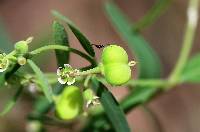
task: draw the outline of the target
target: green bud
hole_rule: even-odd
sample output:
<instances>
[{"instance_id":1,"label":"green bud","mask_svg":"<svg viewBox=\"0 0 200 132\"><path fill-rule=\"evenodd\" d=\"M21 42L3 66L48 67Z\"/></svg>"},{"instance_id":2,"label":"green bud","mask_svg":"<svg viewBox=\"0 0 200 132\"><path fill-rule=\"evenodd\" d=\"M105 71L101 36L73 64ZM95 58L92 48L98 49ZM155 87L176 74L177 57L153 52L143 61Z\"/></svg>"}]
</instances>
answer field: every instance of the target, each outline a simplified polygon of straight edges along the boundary
<instances>
[{"instance_id":1,"label":"green bud","mask_svg":"<svg viewBox=\"0 0 200 132\"><path fill-rule=\"evenodd\" d=\"M91 89L87 89L83 92L83 96L86 101L92 100L94 96L94 94L92 90Z\"/></svg>"},{"instance_id":2,"label":"green bud","mask_svg":"<svg viewBox=\"0 0 200 132\"><path fill-rule=\"evenodd\" d=\"M24 54L28 52L28 42L26 41L20 41L15 44L15 48L16 52L20 54Z\"/></svg>"},{"instance_id":3,"label":"green bud","mask_svg":"<svg viewBox=\"0 0 200 132\"><path fill-rule=\"evenodd\" d=\"M27 61L26 58L25 58L22 56L21 56L17 58L18 64L22 65L21 66L26 64Z\"/></svg>"},{"instance_id":4,"label":"green bud","mask_svg":"<svg viewBox=\"0 0 200 132\"><path fill-rule=\"evenodd\" d=\"M57 98L55 102L56 108L56 115L61 119L65 120L69 120L73 119L79 115L82 111L83 107L83 97L81 93L80 88L79 88L75 86L66 86L63 91Z\"/></svg>"},{"instance_id":5,"label":"green bud","mask_svg":"<svg viewBox=\"0 0 200 132\"><path fill-rule=\"evenodd\" d=\"M40 121L30 121L27 123L26 130L28 132L39 132L43 129L42 125Z\"/></svg>"}]
</instances>

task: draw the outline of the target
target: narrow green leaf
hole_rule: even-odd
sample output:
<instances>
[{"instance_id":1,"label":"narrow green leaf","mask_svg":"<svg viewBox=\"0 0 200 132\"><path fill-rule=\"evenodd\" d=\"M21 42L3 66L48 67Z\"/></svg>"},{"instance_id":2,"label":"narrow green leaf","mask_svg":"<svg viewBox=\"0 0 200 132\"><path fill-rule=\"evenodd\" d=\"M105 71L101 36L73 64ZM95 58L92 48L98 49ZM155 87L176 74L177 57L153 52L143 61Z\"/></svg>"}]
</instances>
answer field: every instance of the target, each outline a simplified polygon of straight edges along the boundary
<instances>
[{"instance_id":1,"label":"narrow green leaf","mask_svg":"<svg viewBox=\"0 0 200 132\"><path fill-rule=\"evenodd\" d=\"M55 44L61 45L69 47L68 36L66 31L63 25L56 21L54 21L53 26L53 31ZM59 67L63 66L63 65L68 63L69 61L69 52L59 50L55 50L57 61Z\"/></svg>"},{"instance_id":2,"label":"narrow green leaf","mask_svg":"<svg viewBox=\"0 0 200 132\"><path fill-rule=\"evenodd\" d=\"M21 94L23 90L23 87L20 86L13 97L8 101L4 109L0 112L0 116L4 116L6 114L13 108L17 101L17 100Z\"/></svg>"},{"instance_id":3,"label":"narrow green leaf","mask_svg":"<svg viewBox=\"0 0 200 132\"><path fill-rule=\"evenodd\" d=\"M129 112L132 109L141 104L143 104L150 100L158 91L158 89L156 88L138 87L134 89L129 96L128 96L121 101L120 105L123 109L125 113Z\"/></svg>"},{"instance_id":4,"label":"narrow green leaf","mask_svg":"<svg viewBox=\"0 0 200 132\"><path fill-rule=\"evenodd\" d=\"M123 39L127 42L129 46L132 50L134 54L135 55L136 55L139 67L139 78L156 78L160 77L161 71L161 66L160 61L158 57L151 47L149 45L144 39L144 38L137 33L133 33L131 29L132 26L126 17L118 7L113 3L109 2L110 3L106 3L105 8L106 6L106 12L109 18L114 25L116 29ZM125 110L128 109L132 108L138 105L147 101L158 91L157 88L136 87L134 91L133 91L122 101L122 105Z\"/></svg>"},{"instance_id":5,"label":"narrow green leaf","mask_svg":"<svg viewBox=\"0 0 200 132\"><path fill-rule=\"evenodd\" d=\"M45 99L43 96L38 98L37 99L34 104L33 111L31 114L35 114L42 115L47 113L53 108L54 104L54 103L48 101L46 97ZM66 85L64 85L57 83L55 87L53 88L53 92L56 96L57 95L62 92L62 91L65 86Z\"/></svg>"},{"instance_id":6,"label":"narrow green leaf","mask_svg":"<svg viewBox=\"0 0 200 132\"><path fill-rule=\"evenodd\" d=\"M45 76L42 72L38 67L32 60L28 59L28 61L27 61L30 66L36 74L37 78L42 89L49 102L52 102L53 101L52 96L53 96L52 89L48 82L48 81Z\"/></svg>"},{"instance_id":7,"label":"narrow green leaf","mask_svg":"<svg viewBox=\"0 0 200 132\"><path fill-rule=\"evenodd\" d=\"M159 59L155 52L153 50L145 40L139 34L135 33L132 32L132 26L126 17L117 6L113 3L109 2L110 3L106 3L105 8L109 19L110 19L114 26L117 31L124 40L127 41L128 45L132 50L134 54L135 55L136 55L139 67L139 77L142 78L155 78L160 77L161 68Z\"/></svg>"},{"instance_id":8,"label":"narrow green leaf","mask_svg":"<svg viewBox=\"0 0 200 132\"><path fill-rule=\"evenodd\" d=\"M88 54L90 54L93 58L95 55L95 53L93 48L89 40L85 37L83 33L81 33L79 29L74 25L76 24L74 24L66 17L60 13L54 10L53 9L52 13L54 16L62 20L67 23L69 27L79 41L84 49L86 50Z\"/></svg>"},{"instance_id":9,"label":"narrow green leaf","mask_svg":"<svg viewBox=\"0 0 200 132\"><path fill-rule=\"evenodd\" d=\"M0 73L0 90L2 88L5 82L5 73Z\"/></svg>"},{"instance_id":10,"label":"narrow green leaf","mask_svg":"<svg viewBox=\"0 0 200 132\"><path fill-rule=\"evenodd\" d=\"M42 115L48 113L50 109L51 110L54 105L54 104L49 102L47 99L48 98L41 97L39 98L35 101L33 111L30 115L34 114L35 113L39 114L37 115ZM65 36L64 34L65 30L64 27L57 22L54 22L54 26L53 24L54 30L54 36L55 42L58 41L64 42L63 45L66 41L66 40L64 36ZM61 59L63 54L63 56L68 55L64 52L59 52L59 55L56 55L57 64L58 68L59 66L63 66L64 64L68 63L68 60L66 60L60 59L61 56ZM53 87L53 91L54 95L57 95L62 92L63 88L66 86L59 83L58 83ZM64 35L63 38L62 35L63 35ZM58 35L58 37L56 36ZM57 32L57 35L56 34ZM61 34L61 37L60 35ZM56 40L57 39L59 40Z\"/></svg>"},{"instance_id":11,"label":"narrow green leaf","mask_svg":"<svg viewBox=\"0 0 200 132\"><path fill-rule=\"evenodd\" d=\"M136 55L139 67L139 78L156 78L160 77L161 69L161 67L159 59L153 50L144 39L143 37L138 34L132 32L132 26L125 16L115 4L111 3L106 3L105 7L108 17L111 21L115 28L123 39L127 41L128 45L132 50L134 54L135 55ZM157 88L137 87L125 98L124 98L120 104L121 107L123 108L124 112L128 112L132 109L139 105L144 103L151 99L158 91L158 89ZM101 118L97 120L95 116L89 124L92 126L99 122L102 122L103 119ZM103 114L106 114L105 113L101 113L98 117L100 116L103 117ZM86 125L86 130L88 130L87 127ZM99 128L97 129L101 129L103 128Z\"/></svg>"},{"instance_id":12,"label":"narrow green leaf","mask_svg":"<svg viewBox=\"0 0 200 132\"><path fill-rule=\"evenodd\" d=\"M198 54L191 58L186 65L181 76L181 81L184 82L196 83L200 83L200 53L198 53Z\"/></svg>"},{"instance_id":13,"label":"narrow green leaf","mask_svg":"<svg viewBox=\"0 0 200 132\"><path fill-rule=\"evenodd\" d=\"M146 27L150 26L152 24L167 10L169 6L172 2L172 0L157 0L151 9L136 23L135 24L133 28L133 30L137 31L141 32L140 31Z\"/></svg>"},{"instance_id":14,"label":"narrow green leaf","mask_svg":"<svg viewBox=\"0 0 200 132\"><path fill-rule=\"evenodd\" d=\"M37 99L34 104L33 111L33 113L37 113L39 115L46 114L53 105L53 103L50 103L47 99L46 97L42 96L41 96L38 98Z\"/></svg>"},{"instance_id":15,"label":"narrow green leaf","mask_svg":"<svg viewBox=\"0 0 200 132\"><path fill-rule=\"evenodd\" d=\"M98 94L96 95L100 97L100 101L105 111L108 118L112 124L116 132L130 132L130 129L126 120L125 114L124 113L120 107L117 101L114 97L111 92L109 92L107 88L100 82L95 78L92 78L93 86L93 90Z\"/></svg>"}]
</instances>

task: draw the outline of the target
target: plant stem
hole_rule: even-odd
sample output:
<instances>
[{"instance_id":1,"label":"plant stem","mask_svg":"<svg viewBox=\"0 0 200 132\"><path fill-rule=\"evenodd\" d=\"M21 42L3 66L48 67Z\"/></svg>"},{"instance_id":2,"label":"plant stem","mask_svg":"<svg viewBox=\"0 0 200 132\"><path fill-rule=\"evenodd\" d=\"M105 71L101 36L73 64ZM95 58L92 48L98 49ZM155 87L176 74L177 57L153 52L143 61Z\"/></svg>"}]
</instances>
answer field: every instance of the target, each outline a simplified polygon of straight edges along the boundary
<instances>
[{"instance_id":1,"label":"plant stem","mask_svg":"<svg viewBox=\"0 0 200 132\"><path fill-rule=\"evenodd\" d=\"M85 78L84 83L84 88L87 88L90 80L91 79L91 75L89 75Z\"/></svg>"},{"instance_id":2,"label":"plant stem","mask_svg":"<svg viewBox=\"0 0 200 132\"><path fill-rule=\"evenodd\" d=\"M10 57L15 55L16 53L16 51L14 50L7 55L9 57Z\"/></svg>"},{"instance_id":3,"label":"plant stem","mask_svg":"<svg viewBox=\"0 0 200 132\"><path fill-rule=\"evenodd\" d=\"M96 67L85 71L78 72L77 76L83 76L88 75L101 73L101 71L100 67Z\"/></svg>"},{"instance_id":4,"label":"plant stem","mask_svg":"<svg viewBox=\"0 0 200 132\"><path fill-rule=\"evenodd\" d=\"M173 84L171 85L175 85L178 81L180 75L183 70L186 63L188 59L190 51L191 51L192 46L194 38L197 25L198 19L198 0L190 0L189 3L187 11L187 23L185 33L183 40L183 44L177 64L176 64L174 69L171 74L169 78L169 81ZM168 87L169 88L172 86Z\"/></svg>"},{"instance_id":5,"label":"plant stem","mask_svg":"<svg viewBox=\"0 0 200 132\"><path fill-rule=\"evenodd\" d=\"M146 27L150 25L156 21L156 20L167 8L170 4L171 4L172 0L158 0L158 2L156 2L156 3L148 12L142 19L133 26L133 31L139 32Z\"/></svg>"},{"instance_id":6,"label":"plant stem","mask_svg":"<svg viewBox=\"0 0 200 132\"><path fill-rule=\"evenodd\" d=\"M53 50L57 49L58 50L62 50L70 52L72 52L81 56L86 59L94 66L95 66L97 65L95 60L93 58L86 54L76 49L65 46L57 45L48 45L43 47L42 47L35 50L31 52L30 51L30 55L35 55L48 50Z\"/></svg>"},{"instance_id":7,"label":"plant stem","mask_svg":"<svg viewBox=\"0 0 200 132\"><path fill-rule=\"evenodd\" d=\"M154 87L158 87L158 89L160 89L169 84L169 81L168 80L160 79L141 79L135 80L133 79L129 81L124 85L131 87L129 88L140 87L145 87L143 86L147 87L145 86ZM105 84L107 84L107 81L104 79L106 78L98 77L98 80Z\"/></svg>"},{"instance_id":8,"label":"plant stem","mask_svg":"<svg viewBox=\"0 0 200 132\"><path fill-rule=\"evenodd\" d=\"M138 80L130 80L126 85L133 87L133 88L137 86L142 86L140 87L147 86L151 86L160 88L164 86L169 83L167 80L155 79L140 79Z\"/></svg>"}]
</instances>

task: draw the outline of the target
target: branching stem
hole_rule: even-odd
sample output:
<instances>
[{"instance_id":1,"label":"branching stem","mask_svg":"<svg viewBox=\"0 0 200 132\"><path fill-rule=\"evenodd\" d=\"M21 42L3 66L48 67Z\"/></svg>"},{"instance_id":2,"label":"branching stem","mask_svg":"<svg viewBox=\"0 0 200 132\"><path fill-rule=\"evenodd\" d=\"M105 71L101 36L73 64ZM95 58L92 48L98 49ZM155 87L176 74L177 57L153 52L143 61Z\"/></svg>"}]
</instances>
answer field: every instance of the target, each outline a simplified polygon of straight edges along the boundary
<instances>
[{"instance_id":1,"label":"branching stem","mask_svg":"<svg viewBox=\"0 0 200 132\"><path fill-rule=\"evenodd\" d=\"M198 21L198 0L190 0L189 3L187 11L187 23L185 33L183 40L183 44L178 61L175 66L175 67L170 76L169 79L172 85L176 85L176 84L179 80L180 75L184 68L189 56L192 46L195 34ZM167 89L171 88L173 86L169 86Z\"/></svg>"},{"instance_id":2,"label":"branching stem","mask_svg":"<svg viewBox=\"0 0 200 132\"><path fill-rule=\"evenodd\" d=\"M95 60L93 58L86 54L76 49L65 46L57 45L49 45L42 47L35 50L31 52L30 53L31 56L36 55L42 52L50 50L56 50L54 49L58 50L62 50L75 53L76 54L81 56L86 59L94 66L95 66L97 65Z\"/></svg>"}]
</instances>

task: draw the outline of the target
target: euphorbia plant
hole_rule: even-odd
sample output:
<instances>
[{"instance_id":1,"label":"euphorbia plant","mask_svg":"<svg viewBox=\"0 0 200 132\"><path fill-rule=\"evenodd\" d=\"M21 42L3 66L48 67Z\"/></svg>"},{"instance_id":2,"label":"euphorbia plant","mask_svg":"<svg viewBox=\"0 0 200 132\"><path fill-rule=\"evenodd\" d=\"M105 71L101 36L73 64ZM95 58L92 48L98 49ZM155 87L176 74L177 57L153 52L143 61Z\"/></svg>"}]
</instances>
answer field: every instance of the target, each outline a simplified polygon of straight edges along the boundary
<instances>
[{"instance_id":1,"label":"euphorbia plant","mask_svg":"<svg viewBox=\"0 0 200 132\"><path fill-rule=\"evenodd\" d=\"M98 82L103 79L105 79L107 83L113 86L117 86L126 84L131 78L131 66L135 66L135 61L129 61L128 55L124 49L120 46L116 44L111 44L105 45L103 50L99 61L96 61L95 57L95 53L92 45L89 41L76 27L73 23L57 12L54 12L58 18L64 19L85 50L87 51L87 54L83 52L73 48L69 47L69 41L68 43L67 33L63 25L56 21L53 23L54 35L55 42L51 45L46 45L43 47L30 51L29 46L34 38L30 36L27 40L23 40L16 43L12 52L6 55L5 53L1 53L0 63L2 75L4 79L1 83L2 87L7 81L7 85L15 85L15 82L9 83L14 75L20 83L19 84L20 87L31 87L30 94L35 94L33 90L40 93L43 92L44 96L46 96L47 101L43 111L50 111L50 105L55 106L55 116L51 118L57 118L57 120L65 120L70 121L75 119L82 115L88 115L89 109L95 107L101 103L101 100L98 94L98 91L92 88L92 80L96 80L100 79ZM57 78L57 82L51 82L48 77L49 73L43 73L40 69L34 62L32 59L35 56L45 51L49 51L50 50L55 50L56 54L58 67L57 72L51 73L51 77L55 79ZM91 66L83 68L78 69L71 66L69 60L69 53L72 52L84 58L90 62ZM19 96L22 90L17 92L15 97L8 104L2 112L1 115L6 114L14 105L16 100ZM104 98L111 98L106 101L111 101L112 104L117 106L116 101L110 92L106 89L102 87L102 90L106 90L109 94ZM21 71L18 69L22 69L27 63L33 70L35 74L30 73L25 71L26 70ZM30 116L30 118L42 117L40 111L35 110ZM121 109L117 107L118 114L122 116L125 123L125 118ZM51 88L56 83L59 85L59 88ZM58 92L53 92L56 90ZM35 125L38 126L42 125Z\"/></svg>"},{"instance_id":2,"label":"euphorbia plant","mask_svg":"<svg viewBox=\"0 0 200 132\"><path fill-rule=\"evenodd\" d=\"M14 47L14 50L7 54L2 52L0 55L0 86L14 86L18 88L17 92L11 99L0 114L5 115L14 105L19 96L22 92L24 87L29 87L29 94L36 96L33 110L28 116L28 131L38 131L42 130L43 124L51 124L61 126L65 126L72 125L74 122L81 121L85 126L82 131L108 131L129 132L130 130L124 113L128 112L139 104L143 104L148 101L154 96L167 90L178 84L185 82L199 82L199 74L193 71L199 71L198 63L200 63L199 54L188 62L189 52L192 46L193 39L197 22L198 14L197 10L198 0L190 0L188 11L188 22L186 27L186 31L179 60L174 70L167 79L159 79L161 66L158 58L153 50L149 47L147 43L138 33L143 26L139 26L135 32L135 26L131 25L117 7L112 3L106 4L106 10L110 18L119 31L121 35L128 43L133 50L137 58L139 71L138 79L131 76L132 67L137 63L134 60L130 61L127 53L123 47L116 44L109 44L99 47L103 47L100 60L96 60L93 46L90 42L71 21L64 16L53 10L53 15L67 24L69 28L80 42L86 53L71 47L68 39L68 35L64 27L60 22L56 21L53 24L54 41L51 45L47 45L31 51L29 47L33 37L17 42ZM57 70L53 73L43 73L35 63L32 58L41 53L54 49L57 61ZM130 92L119 104L106 85L109 85L113 88L117 86L125 86L129 87ZM70 55L72 52L89 61L90 65L79 68L70 66ZM31 67L34 73L24 70L20 70L27 64ZM156 17L145 17L151 18L150 22ZM47 115L53 111L54 114ZM145 21L144 25L148 25ZM147 15L153 15L151 13Z\"/></svg>"}]
</instances>

